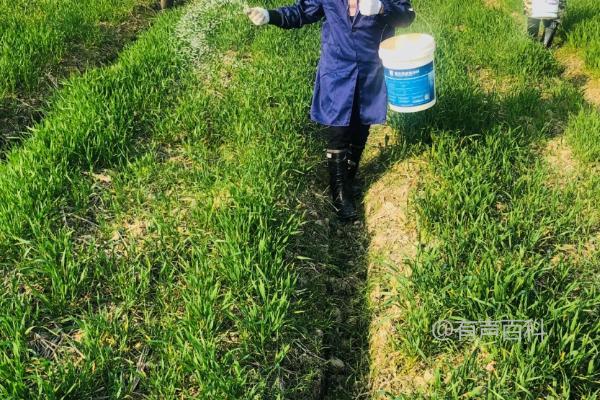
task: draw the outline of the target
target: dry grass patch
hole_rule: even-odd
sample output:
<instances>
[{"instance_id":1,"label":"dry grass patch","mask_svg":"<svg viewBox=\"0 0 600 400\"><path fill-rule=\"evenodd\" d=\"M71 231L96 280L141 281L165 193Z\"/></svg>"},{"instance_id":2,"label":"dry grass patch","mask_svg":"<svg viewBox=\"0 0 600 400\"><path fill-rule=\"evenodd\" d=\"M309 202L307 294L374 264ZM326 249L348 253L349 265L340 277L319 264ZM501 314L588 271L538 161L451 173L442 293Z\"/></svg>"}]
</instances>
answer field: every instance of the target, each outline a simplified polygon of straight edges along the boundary
<instances>
[{"instance_id":1,"label":"dry grass patch","mask_svg":"<svg viewBox=\"0 0 600 400\"><path fill-rule=\"evenodd\" d=\"M502 0L485 0L483 1L486 7L493 9L500 10L504 8L504 4Z\"/></svg>"},{"instance_id":2,"label":"dry grass patch","mask_svg":"<svg viewBox=\"0 0 600 400\"><path fill-rule=\"evenodd\" d=\"M564 77L573 82L580 87L586 100L597 107L600 107L600 78L594 75L587 69L583 60L575 51L567 47L557 50L555 54L557 59L565 68Z\"/></svg>"},{"instance_id":3,"label":"dry grass patch","mask_svg":"<svg viewBox=\"0 0 600 400\"><path fill-rule=\"evenodd\" d=\"M576 174L579 167L578 163L573 154L572 150L565 141L564 137L560 136L551 139L546 145L542 152L544 158L554 174L554 179L553 183L563 187L567 181L567 178Z\"/></svg>"},{"instance_id":4,"label":"dry grass patch","mask_svg":"<svg viewBox=\"0 0 600 400\"><path fill-rule=\"evenodd\" d=\"M510 76L500 76L491 69L489 68L478 68L477 70L470 72L470 74L486 94L506 95L514 91L517 87L519 82L517 81L516 77Z\"/></svg>"},{"instance_id":5,"label":"dry grass patch","mask_svg":"<svg viewBox=\"0 0 600 400\"><path fill-rule=\"evenodd\" d=\"M410 203L411 194L417 188L424 162L419 159L411 158L396 163L371 185L364 199L365 219L370 241L368 271L368 295L372 316L369 330L370 376L372 393L375 398L382 398L386 392L423 389L434 379L431 371L404 357L394 346L393 339L396 335L396 325L402 318L402 307L391 300L399 295L400 283L397 277L410 274L406 260L415 256L417 251L418 238L415 214ZM379 153L388 146L392 134L389 127L379 127L374 129L372 141L378 143ZM373 158L377 151L368 148L366 159Z\"/></svg>"}]
</instances>

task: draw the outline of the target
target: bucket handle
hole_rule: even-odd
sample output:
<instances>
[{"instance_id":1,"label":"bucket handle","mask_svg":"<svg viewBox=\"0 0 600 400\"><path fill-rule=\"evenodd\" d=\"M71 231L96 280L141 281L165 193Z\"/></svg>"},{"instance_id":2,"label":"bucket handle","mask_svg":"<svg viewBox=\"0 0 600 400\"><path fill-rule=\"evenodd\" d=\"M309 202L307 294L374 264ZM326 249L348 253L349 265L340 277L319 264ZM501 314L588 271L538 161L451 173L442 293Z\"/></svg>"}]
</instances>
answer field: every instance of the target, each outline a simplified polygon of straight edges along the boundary
<instances>
[{"instance_id":1,"label":"bucket handle","mask_svg":"<svg viewBox=\"0 0 600 400\"><path fill-rule=\"evenodd\" d=\"M426 26L429 30L430 31L426 33L432 34L430 35L433 36L433 30L430 23L429 22L425 17L423 17L421 13L416 13L415 11L415 16L424 22ZM383 39L383 37L388 27L394 29L390 25L386 25L381 34L381 36L379 42L381 43Z\"/></svg>"},{"instance_id":2,"label":"bucket handle","mask_svg":"<svg viewBox=\"0 0 600 400\"><path fill-rule=\"evenodd\" d=\"M431 25L429 21L419 12L415 12L415 15L416 17L424 22L429 31L425 33L431 34L432 37L434 35L433 30ZM380 38L380 42L382 41L383 37L384 34L387 29L387 27L392 27L388 25L387 25L385 29L383 30Z\"/></svg>"}]
</instances>

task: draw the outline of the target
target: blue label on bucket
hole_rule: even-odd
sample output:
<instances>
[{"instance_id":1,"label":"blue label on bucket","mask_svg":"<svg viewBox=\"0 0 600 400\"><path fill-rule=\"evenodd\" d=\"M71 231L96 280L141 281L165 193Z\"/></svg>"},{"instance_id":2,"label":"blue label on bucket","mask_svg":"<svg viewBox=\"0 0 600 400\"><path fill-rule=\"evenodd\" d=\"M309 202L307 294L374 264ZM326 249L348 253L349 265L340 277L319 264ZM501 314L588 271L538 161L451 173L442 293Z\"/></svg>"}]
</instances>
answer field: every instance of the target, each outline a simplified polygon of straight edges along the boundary
<instances>
[{"instance_id":1,"label":"blue label on bucket","mask_svg":"<svg viewBox=\"0 0 600 400\"><path fill-rule=\"evenodd\" d=\"M387 88L388 100L391 105L399 107L413 107L429 103L435 98L435 74L433 62L418 68L397 70L385 68L384 73Z\"/></svg>"}]
</instances>

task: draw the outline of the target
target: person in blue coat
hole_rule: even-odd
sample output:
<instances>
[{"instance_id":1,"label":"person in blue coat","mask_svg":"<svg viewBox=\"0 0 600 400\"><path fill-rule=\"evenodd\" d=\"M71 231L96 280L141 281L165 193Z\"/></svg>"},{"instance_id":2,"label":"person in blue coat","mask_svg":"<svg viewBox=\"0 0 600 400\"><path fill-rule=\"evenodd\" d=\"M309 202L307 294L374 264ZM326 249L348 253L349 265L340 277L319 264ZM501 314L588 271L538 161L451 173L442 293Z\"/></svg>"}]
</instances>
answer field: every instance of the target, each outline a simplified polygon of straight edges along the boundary
<instances>
[{"instance_id":1,"label":"person in blue coat","mask_svg":"<svg viewBox=\"0 0 600 400\"><path fill-rule=\"evenodd\" d=\"M371 124L385 124L387 109L387 96L382 65L378 55L380 42L392 36L396 27L407 27L416 17L409 0L298 0L296 4L271 10L256 7L247 9L246 13L255 25L271 24L285 29L299 28L305 25L323 20L321 39L321 57L318 65L311 108L311 120L326 126L328 134L327 160L330 177L330 187L334 208L342 220L353 220L357 218L353 186L360 159L368 137Z\"/></svg>"}]
</instances>

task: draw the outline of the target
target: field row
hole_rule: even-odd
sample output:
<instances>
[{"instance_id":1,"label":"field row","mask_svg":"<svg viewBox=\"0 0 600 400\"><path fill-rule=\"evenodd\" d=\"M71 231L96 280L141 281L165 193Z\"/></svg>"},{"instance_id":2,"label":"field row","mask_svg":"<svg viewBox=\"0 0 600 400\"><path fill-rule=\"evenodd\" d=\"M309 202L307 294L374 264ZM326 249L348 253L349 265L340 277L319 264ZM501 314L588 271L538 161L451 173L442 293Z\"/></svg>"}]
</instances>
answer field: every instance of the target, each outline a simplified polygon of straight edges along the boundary
<instances>
[{"instance_id":1,"label":"field row","mask_svg":"<svg viewBox=\"0 0 600 400\"><path fill-rule=\"evenodd\" d=\"M0 70L2 74L0 81L0 154L5 152L10 145L26 136L26 128L42 117L48 100L64 78L92 67L111 62L126 43L132 40L137 32L147 26L154 11L150 6L156 3L151 0L127 0L123 1L95 0L63 1L52 0L18 1L0 0L0 7Z\"/></svg>"},{"instance_id":2,"label":"field row","mask_svg":"<svg viewBox=\"0 0 600 400\"><path fill-rule=\"evenodd\" d=\"M296 196L301 192L310 163L311 140L296 133L312 130L305 118L317 52L316 32L281 37L275 30L258 32L248 25L239 4L198 2L178 12L164 16L112 65L71 80L44 120L21 147L12 151L0 169L0 267L5 273L0 303L7 313L0 323L0 392L2 398L47 398L105 396L117 398L142 394L151 398L193 397L228 398L303 397L319 384L320 346L313 329L325 323L310 310L316 308L298 286L292 238L297 235L301 221Z\"/></svg>"},{"instance_id":3,"label":"field row","mask_svg":"<svg viewBox=\"0 0 600 400\"><path fill-rule=\"evenodd\" d=\"M600 11L597 1L593 0L573 0L567 2L567 8L564 22L561 27L566 37L567 43L583 55L586 65L596 74L600 74Z\"/></svg>"},{"instance_id":4,"label":"field row","mask_svg":"<svg viewBox=\"0 0 600 400\"><path fill-rule=\"evenodd\" d=\"M437 57L439 103L429 113L394 118L391 122L397 133L395 160L412 157L423 163L421 180L411 195L412 217L418 220L419 251L406 262L411 273L370 277L375 282L387 279L386 288L395 288L387 307L392 307L396 333L385 351L395 358L386 362L400 367L389 377L373 390L387 392L390 398L593 398L597 397L600 287L596 278L600 259L597 243L600 226L600 181L596 172L599 155L600 114L584 102L579 89L561 76L562 67L538 44L531 41L514 15L521 15L521 3L476 2L466 9L456 1L414 1L415 6L426 19L412 28L418 31L432 27L439 46ZM442 320L459 327L461 321L471 321L472 328L487 321L529 321L543 322L545 334L516 342L492 335L461 340L457 335L439 341L433 332ZM573 159L545 159L546 143L561 135ZM383 271L390 261L374 251L373 260Z\"/></svg>"},{"instance_id":5,"label":"field row","mask_svg":"<svg viewBox=\"0 0 600 400\"><path fill-rule=\"evenodd\" d=\"M316 398L322 389L326 352L339 348L364 353L346 330L336 337L331 324L355 326L331 306L315 263L339 262L335 254L318 254L333 259L311 261L309 229L332 233L305 213L314 188L306 187L323 155L317 129L307 118L314 72L319 53L319 25L295 31L251 27L243 13L241 3L206 0L164 15L111 65L70 79L58 93L43 121L32 130L31 137L9 152L0 169L0 308L6 311L0 320L0 398ZM381 171L413 156L426 160L418 189L411 194L421 240L418 254L407 262L413 274L386 276L388 286L398 289L388 304L400 311L386 351L398 369L386 387L357 388L357 393L387 391L383 398L597 398L599 325L598 250L600 183L595 168L600 160L599 111L585 104L578 88L561 77L561 68L552 55L527 37L509 10L494 8L482 0L465 8L460 0L414 0L419 17L412 31L433 31L439 46L437 57L439 104L429 112L390 118L394 144L374 168ZM547 336L527 342L487 341L459 342L433 340L430 329L437 320L544 320ZM542 154L547 141L563 134L580 166L570 175L559 176ZM406 378L427 375L425 386L405 387ZM364 366L346 365L348 377ZM372 263L391 263L373 253ZM361 291L348 301L363 302Z\"/></svg>"}]
</instances>

